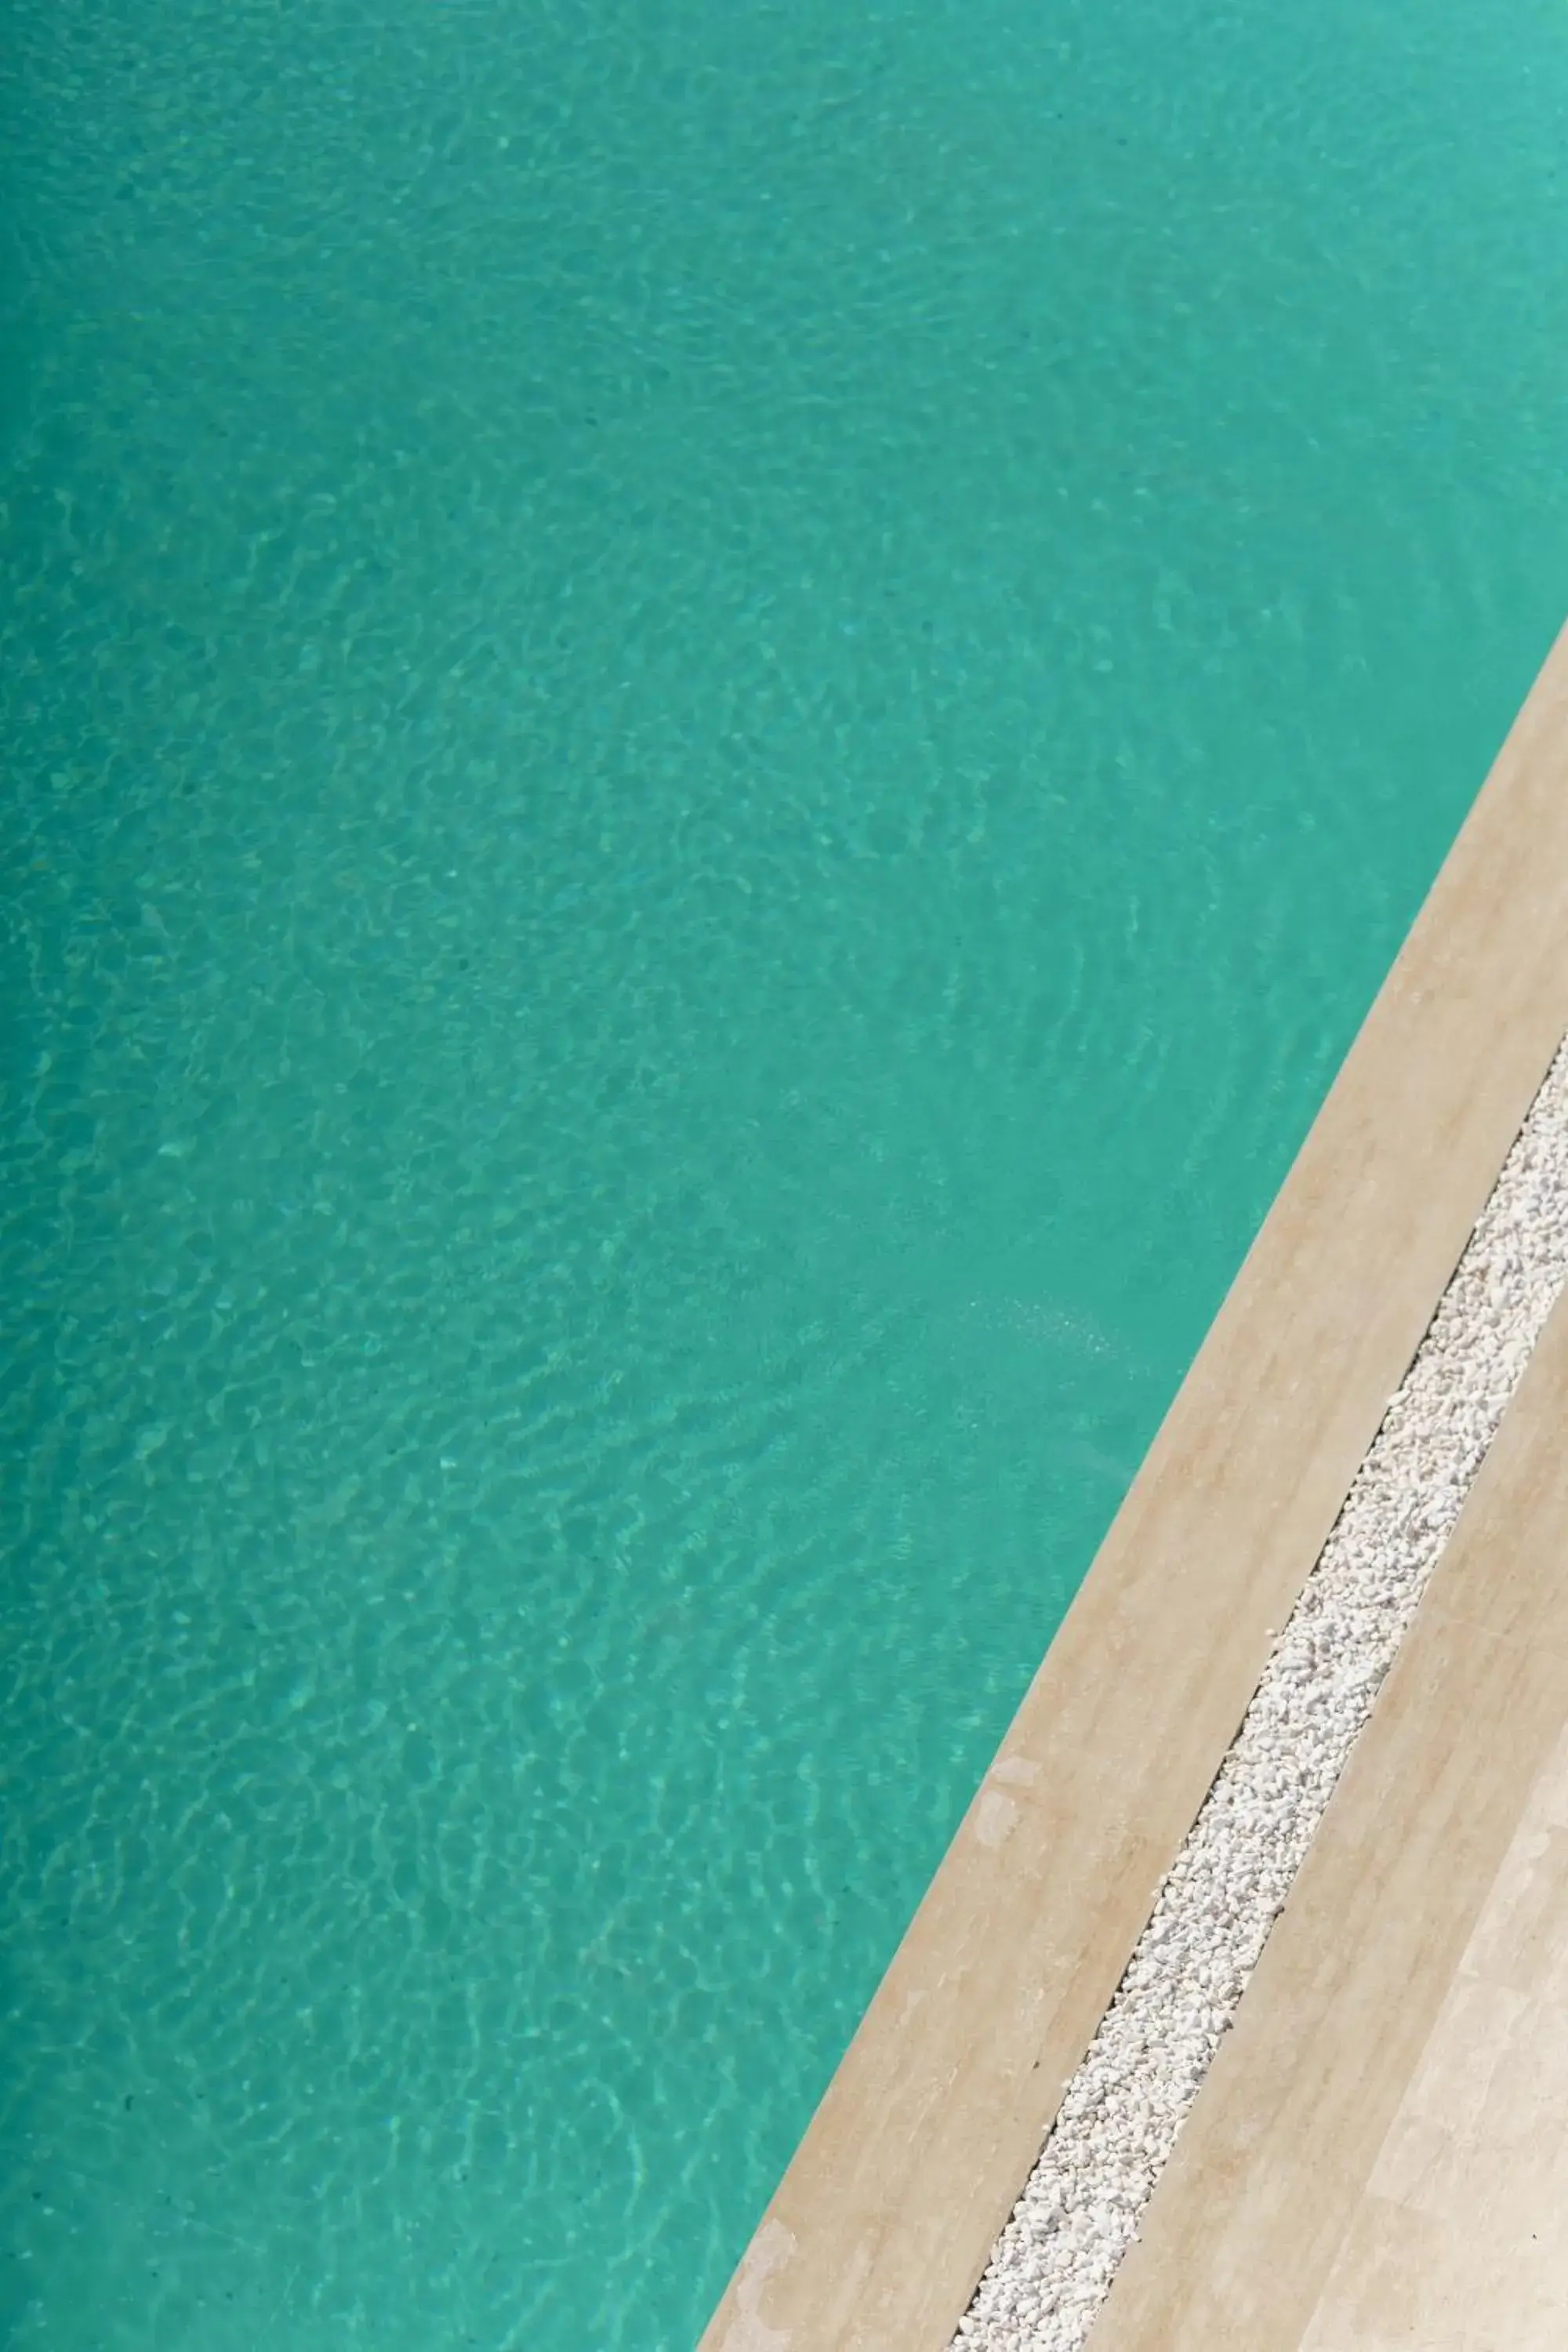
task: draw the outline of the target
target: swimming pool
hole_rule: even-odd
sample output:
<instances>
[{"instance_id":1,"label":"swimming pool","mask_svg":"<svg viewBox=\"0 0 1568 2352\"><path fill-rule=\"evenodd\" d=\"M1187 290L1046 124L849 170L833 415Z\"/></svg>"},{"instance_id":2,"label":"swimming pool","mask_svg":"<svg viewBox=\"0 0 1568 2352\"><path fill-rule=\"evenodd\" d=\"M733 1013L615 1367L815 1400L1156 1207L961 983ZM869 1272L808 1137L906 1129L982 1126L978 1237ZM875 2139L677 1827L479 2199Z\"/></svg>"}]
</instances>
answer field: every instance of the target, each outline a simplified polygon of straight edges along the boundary
<instances>
[{"instance_id":1,"label":"swimming pool","mask_svg":"<svg viewBox=\"0 0 1568 2352\"><path fill-rule=\"evenodd\" d=\"M17 0L5 273L6 1001L19 1009L6 1070L8 2019L4 2317L17 2346L683 2351L699 2331L1553 631L1563 595L1563 27L1542 5L1395 12L918 5L844 20L823 6L274 5Z\"/></svg>"}]
</instances>

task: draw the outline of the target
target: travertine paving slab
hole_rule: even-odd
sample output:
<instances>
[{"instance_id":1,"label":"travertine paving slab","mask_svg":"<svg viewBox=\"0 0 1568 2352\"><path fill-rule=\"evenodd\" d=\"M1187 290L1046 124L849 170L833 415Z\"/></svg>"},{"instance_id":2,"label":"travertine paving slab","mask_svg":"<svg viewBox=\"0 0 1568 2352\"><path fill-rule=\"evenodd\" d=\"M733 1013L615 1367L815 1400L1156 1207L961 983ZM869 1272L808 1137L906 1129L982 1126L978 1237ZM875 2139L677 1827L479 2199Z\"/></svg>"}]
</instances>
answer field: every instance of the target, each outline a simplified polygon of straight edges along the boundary
<instances>
[{"instance_id":1,"label":"travertine paving slab","mask_svg":"<svg viewBox=\"0 0 1568 2352\"><path fill-rule=\"evenodd\" d=\"M1561 2352L1568 2340L1568 1735L1536 1783L1306 2330L1300 2352L1385 2352L1385 2347L1452 2345L1458 2352Z\"/></svg>"},{"instance_id":2,"label":"travertine paving slab","mask_svg":"<svg viewBox=\"0 0 1568 2352\"><path fill-rule=\"evenodd\" d=\"M1089 2352L1560 2352L1568 2342L1568 1300L1555 1310L1281 1918L1094 2333Z\"/></svg>"},{"instance_id":3,"label":"travertine paving slab","mask_svg":"<svg viewBox=\"0 0 1568 2352\"><path fill-rule=\"evenodd\" d=\"M943 2352L1057 2109L1256 1687L1273 1638L1310 1570L1568 1023L1568 635L1554 647L1437 882L703 2340L703 2352Z\"/></svg>"}]
</instances>

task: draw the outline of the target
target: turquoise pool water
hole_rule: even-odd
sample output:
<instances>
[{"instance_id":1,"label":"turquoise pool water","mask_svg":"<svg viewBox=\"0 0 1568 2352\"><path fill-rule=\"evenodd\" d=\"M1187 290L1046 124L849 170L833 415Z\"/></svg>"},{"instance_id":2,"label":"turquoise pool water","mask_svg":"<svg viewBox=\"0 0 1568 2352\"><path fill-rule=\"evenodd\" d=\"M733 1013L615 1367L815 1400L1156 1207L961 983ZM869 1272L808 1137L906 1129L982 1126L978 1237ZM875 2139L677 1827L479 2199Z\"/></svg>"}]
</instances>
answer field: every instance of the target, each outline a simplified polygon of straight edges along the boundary
<instances>
[{"instance_id":1,"label":"turquoise pool water","mask_svg":"<svg viewBox=\"0 0 1568 2352\"><path fill-rule=\"evenodd\" d=\"M1566 595L1564 24L1555 6L907 1L847 14L819 0L10 0L4 215L5 1213L5 2048L0 2324L24 2352L689 2352L1553 631Z\"/></svg>"}]
</instances>

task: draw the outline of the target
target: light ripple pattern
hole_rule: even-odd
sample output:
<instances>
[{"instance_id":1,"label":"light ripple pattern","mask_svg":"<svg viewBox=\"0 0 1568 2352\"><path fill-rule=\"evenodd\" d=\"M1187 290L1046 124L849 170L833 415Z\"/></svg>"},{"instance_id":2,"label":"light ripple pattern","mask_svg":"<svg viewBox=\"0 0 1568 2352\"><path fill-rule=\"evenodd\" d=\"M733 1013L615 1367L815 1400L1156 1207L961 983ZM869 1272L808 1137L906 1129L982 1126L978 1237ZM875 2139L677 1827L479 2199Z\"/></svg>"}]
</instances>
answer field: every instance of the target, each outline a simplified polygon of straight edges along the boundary
<instances>
[{"instance_id":1,"label":"light ripple pattern","mask_svg":"<svg viewBox=\"0 0 1568 2352\"><path fill-rule=\"evenodd\" d=\"M690 2352L1560 622L1568 520L1563 140L1568 21L1557 0L8 0L0 95L0 2337L17 2352Z\"/></svg>"},{"instance_id":2,"label":"light ripple pattern","mask_svg":"<svg viewBox=\"0 0 1568 2352\"><path fill-rule=\"evenodd\" d=\"M1336 1784L1568 1273L1568 1045L1559 1052L1321 1555L1275 1646L1241 1727L1160 1895L1111 2006L1068 2086L1043 2150L953 2339L955 2352L1077 2352L1088 2335L1308 1850Z\"/></svg>"}]
</instances>

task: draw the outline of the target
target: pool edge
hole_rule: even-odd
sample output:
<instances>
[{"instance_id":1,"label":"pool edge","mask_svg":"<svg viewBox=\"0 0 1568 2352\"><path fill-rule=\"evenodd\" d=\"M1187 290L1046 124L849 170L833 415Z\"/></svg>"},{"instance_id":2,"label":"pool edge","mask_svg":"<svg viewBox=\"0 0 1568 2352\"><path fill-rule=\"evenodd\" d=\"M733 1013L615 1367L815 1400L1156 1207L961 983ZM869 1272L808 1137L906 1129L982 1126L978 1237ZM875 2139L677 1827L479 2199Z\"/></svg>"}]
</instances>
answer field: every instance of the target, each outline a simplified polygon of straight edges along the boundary
<instances>
[{"instance_id":1,"label":"pool edge","mask_svg":"<svg viewBox=\"0 0 1568 2352\"><path fill-rule=\"evenodd\" d=\"M1568 1024L1568 629L1554 644L1421 911L706 2333L700 2352L943 2352L1057 2109L1255 1690L1271 1643L1317 1558Z\"/></svg>"}]
</instances>

